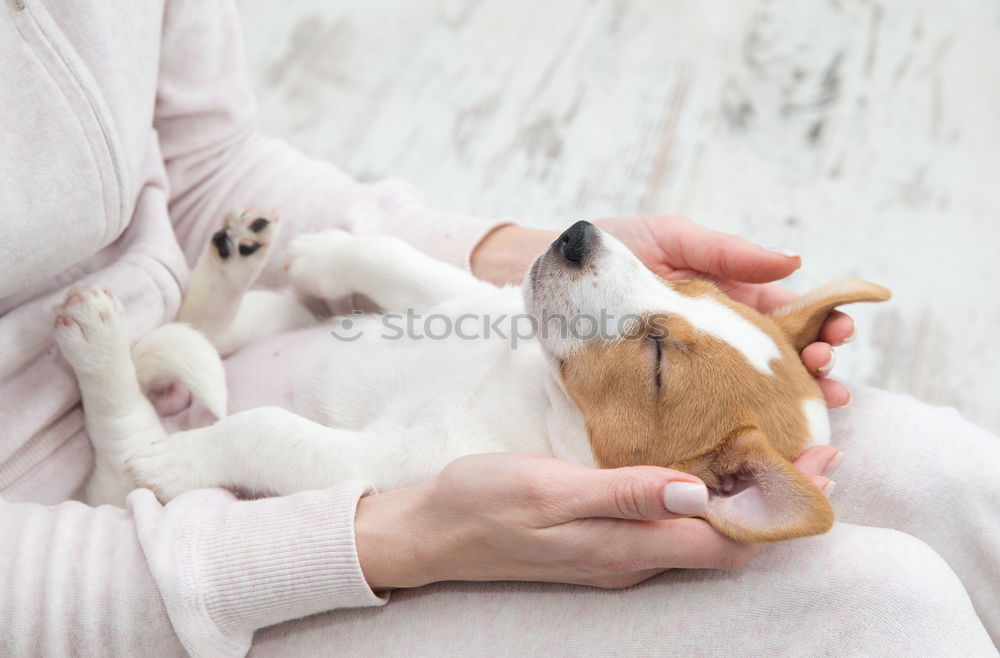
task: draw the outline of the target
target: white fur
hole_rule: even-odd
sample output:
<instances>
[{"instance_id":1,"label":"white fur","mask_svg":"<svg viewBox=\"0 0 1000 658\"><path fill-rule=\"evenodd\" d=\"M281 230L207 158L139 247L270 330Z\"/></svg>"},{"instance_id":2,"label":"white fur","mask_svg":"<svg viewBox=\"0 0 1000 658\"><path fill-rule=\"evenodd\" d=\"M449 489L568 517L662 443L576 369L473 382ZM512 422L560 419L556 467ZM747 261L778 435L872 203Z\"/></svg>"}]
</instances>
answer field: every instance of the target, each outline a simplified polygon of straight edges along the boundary
<instances>
[{"instance_id":1,"label":"white fur","mask_svg":"<svg viewBox=\"0 0 1000 658\"><path fill-rule=\"evenodd\" d=\"M806 417L810 440L808 445L829 445L831 432L829 422L829 417L825 401L821 399L808 399L803 402L803 410Z\"/></svg>"},{"instance_id":2,"label":"white fur","mask_svg":"<svg viewBox=\"0 0 1000 658\"><path fill-rule=\"evenodd\" d=\"M601 318L603 310L614 316L606 322L605 330L612 335L628 328L629 322L619 322L629 316L638 316L650 313L679 315L697 329L728 343L741 353L752 366L767 374L774 374L769 363L781 355L773 339L737 312L709 297L691 297L678 293L666 286L619 241L606 233L601 234L590 264L578 271L562 267L554 255L547 253L537 261L529 278L527 297L528 310L539 316L544 309L570 317L584 315ZM583 344L585 340L550 336L544 343L559 359Z\"/></svg>"},{"instance_id":3,"label":"white fur","mask_svg":"<svg viewBox=\"0 0 1000 658\"><path fill-rule=\"evenodd\" d=\"M141 338L130 350L139 384L144 393L148 393L151 387L158 382L179 380L218 418L225 417L227 408L227 394L225 370L217 350L202 333L183 323L171 323L157 328Z\"/></svg>"},{"instance_id":4,"label":"white fur","mask_svg":"<svg viewBox=\"0 0 1000 658\"><path fill-rule=\"evenodd\" d=\"M509 336L523 328L524 312L594 312L604 307L616 315L651 312L679 312L695 326L733 344L762 371L777 352L773 342L736 314L708 299L687 299L663 286L620 243L603 235L593 272L582 277L540 256L541 275L526 281L524 290L493 287L389 237L352 237L336 230L295 239L290 247L290 276L301 292L333 299L360 292L387 311L409 308L449 318L505 316L499 327L504 334L465 340L455 334L443 340L384 339L386 316L351 318L362 337L354 341L324 340L309 357L311 365L295 372L294 398L300 415L275 407L260 407L228 416L210 426L167 436L136 383L119 312L104 336L98 322L83 332L64 331L59 343L80 377L89 429L100 459L118 454L94 479L101 482L100 501L121 503L131 484L125 473L126 460L137 483L150 486L165 500L193 487L220 486L280 494L327 486L352 477L369 480L382 490L401 487L429 477L461 455L496 451L541 452L591 467L596 466L582 415L563 389L558 358L580 341L556 338L520 339L515 350ZM221 314L237 319L241 295L257 267L217 258L208 250L195 272L196 300L186 304L186 319L218 341L220 336L255 336L260 332L219 322ZM303 323L298 307L269 320L267 326L285 328ZM96 362L80 355L103 343L114 343ZM161 351L181 354L195 343L160 344ZM87 296L80 308L111 303L103 295ZM231 297L217 303L211 291ZM204 326L197 308L209 315ZM196 390L212 391L207 382ZM82 315L101 317L90 310Z\"/></svg>"},{"instance_id":5,"label":"white fur","mask_svg":"<svg viewBox=\"0 0 1000 658\"><path fill-rule=\"evenodd\" d=\"M308 326L315 323L315 318L296 297L275 291L267 290L251 290L242 295L231 325L225 330L213 336L212 341L219 353L225 356L233 353L243 346L271 336Z\"/></svg>"},{"instance_id":6,"label":"white fur","mask_svg":"<svg viewBox=\"0 0 1000 658\"><path fill-rule=\"evenodd\" d=\"M270 248L280 233L280 224L275 211L259 212L249 210L227 214L221 227L231 237L230 257L223 259L211 241L205 247L192 273L191 279L176 320L196 326L216 347L224 357L243 345L269 335L301 326L312 319L297 303L294 298L265 291L247 292L266 264ZM249 256L240 256L238 251L240 244L262 243L262 247ZM271 222L262 230L254 233L249 227L259 216Z\"/></svg>"},{"instance_id":7,"label":"white fur","mask_svg":"<svg viewBox=\"0 0 1000 658\"><path fill-rule=\"evenodd\" d=\"M564 394L557 374L535 341L525 341L514 350L506 338L463 340L456 335L444 340L385 340L382 315L359 319L353 330L365 333L358 341L343 342L331 339L317 346L312 368L302 372L296 394L307 418L273 406L237 413L209 427L180 432L146 447L130 463L139 481L153 486L166 499L193 487L220 485L283 494L354 478L370 480L383 489L401 487L429 477L460 456L481 452L522 451L561 455L594 465L581 415ZM524 312L519 290L499 289L434 260L400 242L383 238L347 238L340 232L327 232L293 241L291 276L305 291L335 298L359 292L385 308L391 303L405 304L404 293L427 306L424 314L508 316L499 328L508 336L516 314ZM552 427L574 433L555 450L549 440Z\"/></svg>"},{"instance_id":8,"label":"white fur","mask_svg":"<svg viewBox=\"0 0 1000 658\"><path fill-rule=\"evenodd\" d=\"M68 293L65 303L56 309L57 319L55 337L63 355L75 371L80 389L86 418L86 427L95 451L95 468L86 488L87 500L93 504L111 503L121 505L133 485L124 475L126 461L136 449L164 437L165 433L152 405L142 393L130 355L128 335L123 309L119 301L106 289L92 288Z\"/></svg>"}]
</instances>

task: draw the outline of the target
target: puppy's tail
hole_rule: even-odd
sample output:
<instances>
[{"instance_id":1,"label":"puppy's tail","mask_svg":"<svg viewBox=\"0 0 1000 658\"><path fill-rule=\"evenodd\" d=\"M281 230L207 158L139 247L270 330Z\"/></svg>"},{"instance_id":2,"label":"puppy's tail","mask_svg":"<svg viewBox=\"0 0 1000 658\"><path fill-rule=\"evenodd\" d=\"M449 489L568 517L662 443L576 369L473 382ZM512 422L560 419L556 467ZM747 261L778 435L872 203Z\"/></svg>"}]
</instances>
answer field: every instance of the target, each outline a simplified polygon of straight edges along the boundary
<instances>
[{"instance_id":1,"label":"puppy's tail","mask_svg":"<svg viewBox=\"0 0 1000 658\"><path fill-rule=\"evenodd\" d=\"M204 334L184 323L170 323L153 330L138 341L132 348L132 356L136 369L138 380L143 391L148 392L155 382L167 380L178 380L219 419L225 417L227 406L227 388L224 368L219 353Z\"/></svg>"}]
</instances>

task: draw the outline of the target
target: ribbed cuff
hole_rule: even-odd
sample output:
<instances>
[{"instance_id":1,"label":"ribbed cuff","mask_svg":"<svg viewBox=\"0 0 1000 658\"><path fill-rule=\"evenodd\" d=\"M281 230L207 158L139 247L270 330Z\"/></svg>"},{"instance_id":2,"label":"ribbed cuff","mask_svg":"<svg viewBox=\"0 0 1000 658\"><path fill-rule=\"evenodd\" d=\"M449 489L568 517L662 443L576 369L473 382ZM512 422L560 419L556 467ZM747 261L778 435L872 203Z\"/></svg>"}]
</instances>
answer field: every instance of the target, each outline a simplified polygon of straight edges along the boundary
<instances>
[{"instance_id":1,"label":"ribbed cuff","mask_svg":"<svg viewBox=\"0 0 1000 658\"><path fill-rule=\"evenodd\" d=\"M287 497L238 502L222 492L194 492L181 497L166 508L167 518L161 521L151 563L174 627L186 649L194 655L241 656L248 652L254 630L288 620L339 608L383 605L388 598L375 595L365 581L356 552L354 522L358 498L373 491L368 483L351 481L328 490L304 492ZM169 509L179 503L185 510Z\"/></svg>"},{"instance_id":2,"label":"ribbed cuff","mask_svg":"<svg viewBox=\"0 0 1000 658\"><path fill-rule=\"evenodd\" d=\"M367 584L361 570L355 544L354 521L358 499L372 489L364 482L349 482L333 490L304 492L293 496L232 504L224 515L218 528L204 528L200 538L206 609L223 633L232 638L251 633L258 628L337 608L382 605L386 600L375 595Z\"/></svg>"}]
</instances>

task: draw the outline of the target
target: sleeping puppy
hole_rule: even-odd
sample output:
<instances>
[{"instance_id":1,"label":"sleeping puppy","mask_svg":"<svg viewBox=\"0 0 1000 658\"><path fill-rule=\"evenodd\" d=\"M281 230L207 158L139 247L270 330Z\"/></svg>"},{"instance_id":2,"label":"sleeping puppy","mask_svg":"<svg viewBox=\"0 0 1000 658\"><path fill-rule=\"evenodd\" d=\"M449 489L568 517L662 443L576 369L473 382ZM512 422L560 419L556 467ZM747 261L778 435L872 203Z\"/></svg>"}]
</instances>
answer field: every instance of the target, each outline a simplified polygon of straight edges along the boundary
<instances>
[{"instance_id":1,"label":"sleeping puppy","mask_svg":"<svg viewBox=\"0 0 1000 658\"><path fill-rule=\"evenodd\" d=\"M88 489L92 502L120 503L134 485L151 487L164 502L189 489L217 486L262 495L282 495L353 479L369 480L382 490L403 487L433 476L452 460L467 454L501 451L537 452L596 468L649 464L686 471L704 479L711 493L707 520L724 535L743 542L768 542L823 533L833 525L833 511L825 496L790 463L808 446L828 442L829 428L821 390L799 360L799 351L815 339L827 314L839 304L889 299L886 288L852 278L833 282L766 316L731 299L708 281L666 282L655 276L621 243L585 220L572 225L535 260L521 288L497 288L388 236L357 237L335 230L296 238L289 247L289 276L300 295L329 300L361 293L384 313L318 321L291 296L248 290L264 263L279 226L274 214L244 213L229 216L197 265L178 320L147 335L130 350L121 306L106 289L74 291L57 311L56 340L78 376L97 465ZM199 401L183 414L161 420L145 395L172 380L181 380ZM239 350L223 365L218 354Z\"/></svg>"}]
</instances>

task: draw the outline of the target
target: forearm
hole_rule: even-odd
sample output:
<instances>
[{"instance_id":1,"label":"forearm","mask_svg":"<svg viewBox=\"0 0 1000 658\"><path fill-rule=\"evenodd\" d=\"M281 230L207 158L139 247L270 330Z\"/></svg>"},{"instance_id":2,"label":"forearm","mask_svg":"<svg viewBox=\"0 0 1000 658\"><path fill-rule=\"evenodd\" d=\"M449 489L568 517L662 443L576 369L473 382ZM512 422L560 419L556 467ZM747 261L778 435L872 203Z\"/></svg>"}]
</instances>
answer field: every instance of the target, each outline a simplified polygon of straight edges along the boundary
<instances>
[{"instance_id":1,"label":"forearm","mask_svg":"<svg viewBox=\"0 0 1000 658\"><path fill-rule=\"evenodd\" d=\"M557 236L559 232L512 225L506 225L491 231L477 245L471 254L471 271L477 277L498 285L519 284L534 258L548 247Z\"/></svg>"},{"instance_id":2,"label":"forearm","mask_svg":"<svg viewBox=\"0 0 1000 658\"><path fill-rule=\"evenodd\" d=\"M399 588L417 587L440 580L436 565L442 550L439 541L443 540L439 529L424 527L417 529L413 519L425 517L424 511L429 503L425 483L406 488L394 490L363 498L359 501L355 523L356 544L360 565L367 583L376 592Z\"/></svg>"}]
</instances>

